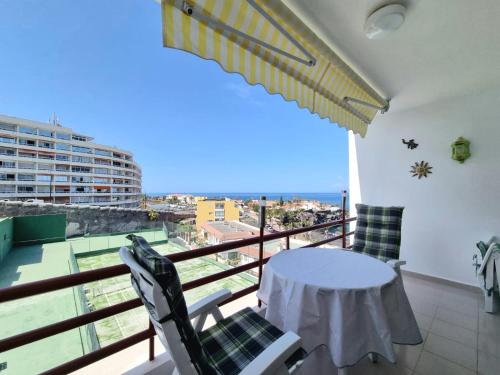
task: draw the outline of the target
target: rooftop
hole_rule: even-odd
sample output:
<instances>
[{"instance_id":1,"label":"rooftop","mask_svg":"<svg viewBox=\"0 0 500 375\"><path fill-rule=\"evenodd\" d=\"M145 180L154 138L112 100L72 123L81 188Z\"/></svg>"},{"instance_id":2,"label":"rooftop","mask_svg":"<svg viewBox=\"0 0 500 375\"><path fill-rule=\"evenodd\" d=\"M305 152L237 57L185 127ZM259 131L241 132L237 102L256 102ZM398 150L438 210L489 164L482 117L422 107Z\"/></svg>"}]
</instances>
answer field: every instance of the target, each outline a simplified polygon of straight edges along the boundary
<instances>
[{"instance_id":1,"label":"rooftop","mask_svg":"<svg viewBox=\"0 0 500 375\"><path fill-rule=\"evenodd\" d=\"M220 241L224 241L231 240L247 238L258 235L259 233L259 228L254 227L250 225L241 222L235 221L210 221L202 224L201 228L207 232L212 234L217 237Z\"/></svg>"}]
</instances>

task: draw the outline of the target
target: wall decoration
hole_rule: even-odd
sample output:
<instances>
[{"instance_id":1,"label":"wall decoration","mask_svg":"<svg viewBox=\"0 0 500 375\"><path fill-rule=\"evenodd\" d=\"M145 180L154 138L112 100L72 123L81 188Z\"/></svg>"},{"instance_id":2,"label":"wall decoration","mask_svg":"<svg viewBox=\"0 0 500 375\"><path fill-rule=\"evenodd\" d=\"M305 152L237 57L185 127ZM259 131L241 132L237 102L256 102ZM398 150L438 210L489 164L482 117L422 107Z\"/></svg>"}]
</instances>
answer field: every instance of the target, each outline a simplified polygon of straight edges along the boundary
<instances>
[{"instance_id":1,"label":"wall decoration","mask_svg":"<svg viewBox=\"0 0 500 375\"><path fill-rule=\"evenodd\" d=\"M463 164L465 160L469 158L471 155L469 149L470 141L462 137L459 137L456 141L452 143L451 148L452 146L452 159L457 161L462 164Z\"/></svg>"},{"instance_id":2,"label":"wall decoration","mask_svg":"<svg viewBox=\"0 0 500 375\"><path fill-rule=\"evenodd\" d=\"M418 179L421 179L421 177L428 177L428 174L432 174L432 173L431 169L434 167L429 166L428 162L421 161L421 163L417 162L412 166L411 167L410 173L412 174L412 177L418 177Z\"/></svg>"},{"instance_id":3,"label":"wall decoration","mask_svg":"<svg viewBox=\"0 0 500 375\"><path fill-rule=\"evenodd\" d=\"M411 140L407 141L404 139L402 139L402 143L406 145L408 149L412 150L418 147L418 144L414 142L414 139L409 139Z\"/></svg>"}]
</instances>

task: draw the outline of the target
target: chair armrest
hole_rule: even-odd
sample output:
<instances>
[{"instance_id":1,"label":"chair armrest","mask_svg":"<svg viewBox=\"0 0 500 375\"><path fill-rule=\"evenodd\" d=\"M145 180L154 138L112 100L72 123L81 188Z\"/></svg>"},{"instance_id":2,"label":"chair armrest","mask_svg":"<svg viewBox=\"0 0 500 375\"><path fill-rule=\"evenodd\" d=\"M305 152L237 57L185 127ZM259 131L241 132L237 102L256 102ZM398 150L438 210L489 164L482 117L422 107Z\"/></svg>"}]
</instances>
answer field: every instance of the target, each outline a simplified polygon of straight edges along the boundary
<instances>
[{"instance_id":1,"label":"chair armrest","mask_svg":"<svg viewBox=\"0 0 500 375\"><path fill-rule=\"evenodd\" d=\"M301 338L294 333L289 331L282 336L268 347L245 367L239 375L253 375L255 374L268 375L280 373L287 373L285 362L293 353L301 347Z\"/></svg>"},{"instance_id":2,"label":"chair armrest","mask_svg":"<svg viewBox=\"0 0 500 375\"><path fill-rule=\"evenodd\" d=\"M196 318L198 316L204 313L209 313L212 309L232 296L232 292L227 289L223 289L210 295L205 297L193 304L188 307L188 314L190 319Z\"/></svg>"},{"instance_id":3,"label":"chair armrest","mask_svg":"<svg viewBox=\"0 0 500 375\"><path fill-rule=\"evenodd\" d=\"M395 268L399 268L401 266L406 264L407 262L403 260L389 259L386 263L390 265L391 267Z\"/></svg>"}]
</instances>

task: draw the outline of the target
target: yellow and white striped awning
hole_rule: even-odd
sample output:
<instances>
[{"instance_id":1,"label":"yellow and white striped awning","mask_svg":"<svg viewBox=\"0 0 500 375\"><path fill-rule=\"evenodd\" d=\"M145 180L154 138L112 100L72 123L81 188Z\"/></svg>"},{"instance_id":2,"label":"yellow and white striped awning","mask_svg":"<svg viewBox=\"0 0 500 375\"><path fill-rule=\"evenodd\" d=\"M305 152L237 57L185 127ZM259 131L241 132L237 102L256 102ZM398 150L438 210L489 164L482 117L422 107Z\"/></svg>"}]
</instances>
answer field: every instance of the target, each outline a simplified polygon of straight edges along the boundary
<instances>
[{"instance_id":1,"label":"yellow and white striped awning","mask_svg":"<svg viewBox=\"0 0 500 375\"><path fill-rule=\"evenodd\" d=\"M364 136L368 126L379 109L383 111L388 108L388 101L380 96L321 40L288 8L279 0L162 0L163 34L164 46L188 51L203 58L215 60L228 72L238 72L251 84L261 84L272 94L279 93L287 100L295 100L301 108L307 108L318 115Z\"/></svg>"}]
</instances>

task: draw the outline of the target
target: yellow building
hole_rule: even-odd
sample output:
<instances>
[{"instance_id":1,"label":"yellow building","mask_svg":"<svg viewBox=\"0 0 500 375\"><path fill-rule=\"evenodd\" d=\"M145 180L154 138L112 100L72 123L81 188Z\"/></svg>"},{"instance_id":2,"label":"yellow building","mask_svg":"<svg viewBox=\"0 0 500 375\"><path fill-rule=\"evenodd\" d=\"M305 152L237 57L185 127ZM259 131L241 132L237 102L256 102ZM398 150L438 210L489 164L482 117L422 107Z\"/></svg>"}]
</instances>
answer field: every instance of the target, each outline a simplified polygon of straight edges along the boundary
<instances>
[{"instance_id":1,"label":"yellow building","mask_svg":"<svg viewBox=\"0 0 500 375\"><path fill-rule=\"evenodd\" d=\"M200 230L202 224L212 221L239 221L239 209L233 200L215 199L207 199L203 200L196 201L197 206L196 213L196 224L197 230Z\"/></svg>"}]
</instances>

